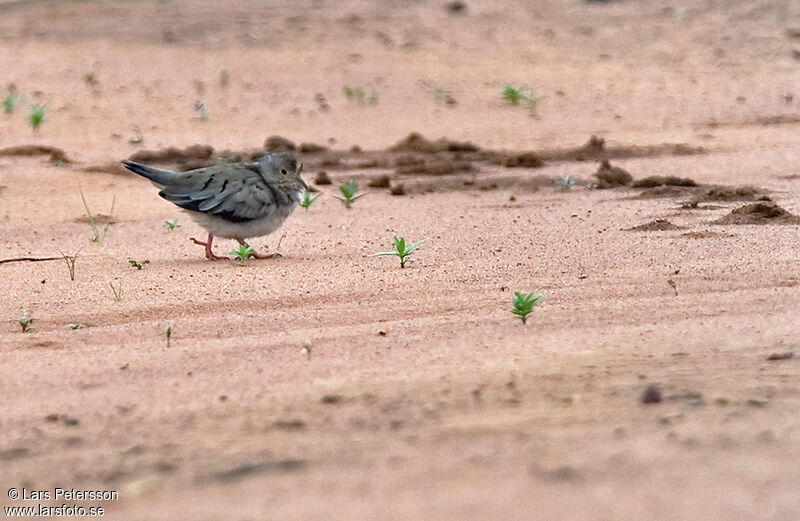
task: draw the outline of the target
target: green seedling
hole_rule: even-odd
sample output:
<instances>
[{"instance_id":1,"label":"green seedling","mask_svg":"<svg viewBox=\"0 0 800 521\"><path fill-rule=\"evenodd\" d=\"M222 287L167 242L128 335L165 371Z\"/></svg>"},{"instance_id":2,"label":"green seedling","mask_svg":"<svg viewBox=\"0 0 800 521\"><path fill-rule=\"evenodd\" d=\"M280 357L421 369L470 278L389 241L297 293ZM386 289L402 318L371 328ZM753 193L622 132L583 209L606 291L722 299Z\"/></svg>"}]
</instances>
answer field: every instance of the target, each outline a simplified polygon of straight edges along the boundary
<instances>
[{"instance_id":1,"label":"green seedling","mask_svg":"<svg viewBox=\"0 0 800 521\"><path fill-rule=\"evenodd\" d=\"M535 114L538 103L544 98L536 96L532 89L524 85L516 88L510 83L506 83L503 88L502 93L502 98L511 105L518 105L521 103L527 105L532 114Z\"/></svg>"},{"instance_id":2,"label":"green seedling","mask_svg":"<svg viewBox=\"0 0 800 521\"><path fill-rule=\"evenodd\" d=\"M377 90L373 89L368 93L360 86L352 87L347 85L343 87L343 93L349 101L354 101L362 105L376 105L379 100L380 94Z\"/></svg>"},{"instance_id":3,"label":"green seedling","mask_svg":"<svg viewBox=\"0 0 800 521\"><path fill-rule=\"evenodd\" d=\"M406 262L412 262L412 260L408 258L417 247L429 239L424 239L416 242L407 247L406 246L405 238L394 236L394 242L395 250L393 251L377 252L371 256L397 256L400 260L400 267L404 269Z\"/></svg>"},{"instance_id":4,"label":"green seedling","mask_svg":"<svg viewBox=\"0 0 800 521\"><path fill-rule=\"evenodd\" d=\"M306 210L308 210L320 196L322 194L318 194L312 197L309 191L304 192L299 204Z\"/></svg>"},{"instance_id":5,"label":"green seedling","mask_svg":"<svg viewBox=\"0 0 800 521\"><path fill-rule=\"evenodd\" d=\"M31 110L29 121L35 131L42 124L45 118L46 114L46 109L45 105L34 105Z\"/></svg>"},{"instance_id":6,"label":"green seedling","mask_svg":"<svg viewBox=\"0 0 800 521\"><path fill-rule=\"evenodd\" d=\"M86 84L92 87L97 86L98 82L97 78L94 72L89 72L85 74L83 78Z\"/></svg>"},{"instance_id":7,"label":"green seedling","mask_svg":"<svg viewBox=\"0 0 800 521\"><path fill-rule=\"evenodd\" d=\"M4 109L6 113L12 113L17 105L19 100L19 95L15 94L9 94L3 101Z\"/></svg>"},{"instance_id":8,"label":"green seedling","mask_svg":"<svg viewBox=\"0 0 800 521\"><path fill-rule=\"evenodd\" d=\"M334 196L338 199L344 204L345 208L350 209L353 202L367 194L361 194L355 195L358 190L358 185L356 181L352 180L351 181L340 186L340 190L343 196L343 197Z\"/></svg>"},{"instance_id":9,"label":"green seedling","mask_svg":"<svg viewBox=\"0 0 800 521\"><path fill-rule=\"evenodd\" d=\"M89 208L82 190L82 187L79 182L79 190L82 202L87 215L92 232L92 236L90 237L90 241L96 243L102 243L103 240L111 223L111 217L113 213L115 205L115 193L112 197L112 201L107 222L101 233L97 225L96 221Z\"/></svg>"},{"instance_id":10,"label":"green seedling","mask_svg":"<svg viewBox=\"0 0 800 521\"><path fill-rule=\"evenodd\" d=\"M121 302L123 294L123 289L122 282L118 281L116 287L113 281L109 283L112 290L113 297L116 302Z\"/></svg>"},{"instance_id":11,"label":"green seedling","mask_svg":"<svg viewBox=\"0 0 800 521\"><path fill-rule=\"evenodd\" d=\"M142 270L142 268L146 265L150 263L150 261L146 259L142 261L131 260L127 260L130 265L138 270Z\"/></svg>"},{"instance_id":12,"label":"green seedling","mask_svg":"<svg viewBox=\"0 0 800 521\"><path fill-rule=\"evenodd\" d=\"M198 100L195 104L195 109L197 116L200 121L204 121L208 120L208 113L205 104L202 100Z\"/></svg>"},{"instance_id":13,"label":"green seedling","mask_svg":"<svg viewBox=\"0 0 800 521\"><path fill-rule=\"evenodd\" d=\"M254 251L253 247L240 244L239 248L235 250L231 250L229 253L235 257L233 258L239 262L240 266L244 266L250 257L254 256Z\"/></svg>"},{"instance_id":14,"label":"green seedling","mask_svg":"<svg viewBox=\"0 0 800 521\"><path fill-rule=\"evenodd\" d=\"M18 319L18 323L20 324L23 333L28 332L34 319L28 315L27 310L23 310L23 316Z\"/></svg>"},{"instance_id":15,"label":"green seedling","mask_svg":"<svg viewBox=\"0 0 800 521\"><path fill-rule=\"evenodd\" d=\"M543 297L542 295L536 296L532 293L527 294L519 292L515 292L511 303L513 304L512 313L518 317L525 324L528 316L532 313L534 306L540 303Z\"/></svg>"},{"instance_id":16,"label":"green seedling","mask_svg":"<svg viewBox=\"0 0 800 521\"><path fill-rule=\"evenodd\" d=\"M74 281L75 275L75 265L79 254L83 247L80 247L74 254L70 256L58 250L62 256L68 268L69 272L70 280Z\"/></svg>"},{"instance_id":17,"label":"green seedling","mask_svg":"<svg viewBox=\"0 0 800 521\"><path fill-rule=\"evenodd\" d=\"M177 219L174 219L170 220L166 220L164 223L165 227L170 231L172 231L176 229L176 228L180 226Z\"/></svg>"},{"instance_id":18,"label":"green seedling","mask_svg":"<svg viewBox=\"0 0 800 521\"><path fill-rule=\"evenodd\" d=\"M219 83L220 87L224 89L228 87L229 86L230 78L230 74L225 70L224 70L220 72L219 79Z\"/></svg>"},{"instance_id":19,"label":"green seedling","mask_svg":"<svg viewBox=\"0 0 800 521\"><path fill-rule=\"evenodd\" d=\"M570 191L574 188L575 184L575 180L570 176L563 176L557 178L557 180L559 187L562 191Z\"/></svg>"},{"instance_id":20,"label":"green seedling","mask_svg":"<svg viewBox=\"0 0 800 521\"><path fill-rule=\"evenodd\" d=\"M64 326L67 328L71 330L76 330L85 328L85 325L81 323L71 323Z\"/></svg>"},{"instance_id":21,"label":"green seedling","mask_svg":"<svg viewBox=\"0 0 800 521\"><path fill-rule=\"evenodd\" d=\"M171 338L173 331L172 326L170 325L169 324L165 331L166 343L166 347L169 348L170 346Z\"/></svg>"}]
</instances>

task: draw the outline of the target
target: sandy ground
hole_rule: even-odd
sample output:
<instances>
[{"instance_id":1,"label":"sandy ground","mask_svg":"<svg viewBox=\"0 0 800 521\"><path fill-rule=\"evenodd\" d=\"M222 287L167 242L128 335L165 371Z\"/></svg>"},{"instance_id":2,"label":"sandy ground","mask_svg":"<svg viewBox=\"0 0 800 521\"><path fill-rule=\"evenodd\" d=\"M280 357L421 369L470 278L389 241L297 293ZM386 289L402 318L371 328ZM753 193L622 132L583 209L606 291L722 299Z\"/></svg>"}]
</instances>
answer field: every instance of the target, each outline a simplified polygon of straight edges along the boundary
<instances>
[{"instance_id":1,"label":"sandy ground","mask_svg":"<svg viewBox=\"0 0 800 521\"><path fill-rule=\"evenodd\" d=\"M800 216L800 5L790 1L673 2L470 1L464 13L450 13L439 1L229 1L107 2L52 1L0 2L0 85L22 94L13 114L0 114L0 258L56 256L80 250L73 282L63 261L0 263L0 507L39 503L7 499L6 489L51 490L55 487L119 491L119 500L103 503L109 520L505 519L746 519L800 519L800 227L765 218L756 226L712 223L753 200L705 199L694 207L681 207L709 185L753 186L789 213ZM140 151L204 144L220 151L254 151L271 135L328 146L334 151L383 151L415 131L505 153L565 150L602 135L609 150L651 146L651 152L610 159L638 179L660 174L687 177L704 186L667 197L643 197L641 188L592 189L598 161L547 160L541 168L504 168L503 162L466 157L472 170L437 176L397 172L387 151L370 168L357 155L327 166L315 154L299 154L308 166L308 182L323 168L334 180L309 212L298 209L276 235L254 241L273 250L282 234L281 259L248 263L208 262L188 239L203 232L142 179L116 172L115 163ZM427 241L406 270L393 259L368 257L389 246L393 234ZM543 98L534 118L525 107L505 105L499 95L504 82L529 85ZM524 326L510 314L511 294L518 289L543 293L546 299ZM357 177L368 194L348 210L333 198L338 183ZM95 214L113 213L101 243L92 243L78 186ZM70 162L3 153L10 146L58 146ZM409 192L398 198L365 183L385 173ZM380 93L375 105L346 99L344 85ZM26 119L32 103L49 107L43 126L33 131ZM649 384L659 387L662 402L643 405L641 398ZM669 220L675 229L629 230L657 219ZM676 142L703 149L688 156L664 151ZM443 153L422 158L424 165L461 158ZM556 178L570 175L578 182L570 191L560 190ZM17 321L25 309L35 321L25 334ZM209 119L197 118L196 100L204 101ZM124 288L121 301L112 299L111 283ZM233 241L219 241L218 254L233 248ZM168 231L163 221L176 218L181 227ZM137 271L128 261L150 261Z\"/></svg>"}]
</instances>

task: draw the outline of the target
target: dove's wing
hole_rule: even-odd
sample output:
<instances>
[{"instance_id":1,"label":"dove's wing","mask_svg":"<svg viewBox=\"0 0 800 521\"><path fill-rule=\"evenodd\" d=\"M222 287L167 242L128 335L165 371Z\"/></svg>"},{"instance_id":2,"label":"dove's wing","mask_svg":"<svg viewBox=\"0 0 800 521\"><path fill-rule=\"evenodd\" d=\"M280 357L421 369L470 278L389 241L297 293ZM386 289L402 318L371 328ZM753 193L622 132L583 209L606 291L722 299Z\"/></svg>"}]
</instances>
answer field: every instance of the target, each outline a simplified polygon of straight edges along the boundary
<instances>
[{"instance_id":1,"label":"dove's wing","mask_svg":"<svg viewBox=\"0 0 800 521\"><path fill-rule=\"evenodd\" d=\"M254 164L230 164L205 168L174 175L164 186L159 195L183 208L216 216L231 222L245 222L267 216L274 211L278 203L278 195L272 187L267 184L258 172L258 166Z\"/></svg>"}]
</instances>

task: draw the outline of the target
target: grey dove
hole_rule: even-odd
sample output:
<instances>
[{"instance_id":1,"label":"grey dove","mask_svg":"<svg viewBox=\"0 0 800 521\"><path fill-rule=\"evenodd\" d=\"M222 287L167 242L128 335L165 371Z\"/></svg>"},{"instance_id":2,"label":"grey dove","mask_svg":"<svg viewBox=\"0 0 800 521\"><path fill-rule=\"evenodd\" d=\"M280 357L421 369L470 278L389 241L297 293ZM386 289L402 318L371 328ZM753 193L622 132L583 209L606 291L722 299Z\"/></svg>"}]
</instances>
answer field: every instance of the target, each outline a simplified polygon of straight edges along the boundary
<instances>
[{"instance_id":1,"label":"grey dove","mask_svg":"<svg viewBox=\"0 0 800 521\"><path fill-rule=\"evenodd\" d=\"M212 244L215 236L233 239L246 246L245 239L266 235L276 231L297 205L308 185L301 179L302 165L291 153L282 152L265 155L257 161L223 164L178 173L159 169L131 161L123 161L123 165L129 170L150 180L160 189L159 195L187 211L193 220L209 232L206 242L190 239L195 243L205 246L205 257L210 260L226 259L213 253ZM254 252L254 258L270 258L276 254L264 255Z\"/></svg>"}]
</instances>

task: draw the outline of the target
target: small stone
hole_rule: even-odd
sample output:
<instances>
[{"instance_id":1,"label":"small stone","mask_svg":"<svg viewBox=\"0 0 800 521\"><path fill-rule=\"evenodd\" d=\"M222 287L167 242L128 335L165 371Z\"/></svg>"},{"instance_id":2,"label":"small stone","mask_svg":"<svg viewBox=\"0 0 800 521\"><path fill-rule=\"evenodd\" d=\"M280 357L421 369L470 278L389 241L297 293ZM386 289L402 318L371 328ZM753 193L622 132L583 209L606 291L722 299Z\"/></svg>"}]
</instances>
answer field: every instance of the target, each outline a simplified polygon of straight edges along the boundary
<instances>
[{"instance_id":1,"label":"small stone","mask_svg":"<svg viewBox=\"0 0 800 521\"><path fill-rule=\"evenodd\" d=\"M331 185L332 182L326 171L321 171L315 176L314 183L318 185Z\"/></svg>"},{"instance_id":2,"label":"small stone","mask_svg":"<svg viewBox=\"0 0 800 521\"><path fill-rule=\"evenodd\" d=\"M649 385L644 391L641 397L641 403L646 404L653 404L662 402L662 397L661 393L659 389L656 385Z\"/></svg>"}]
</instances>

